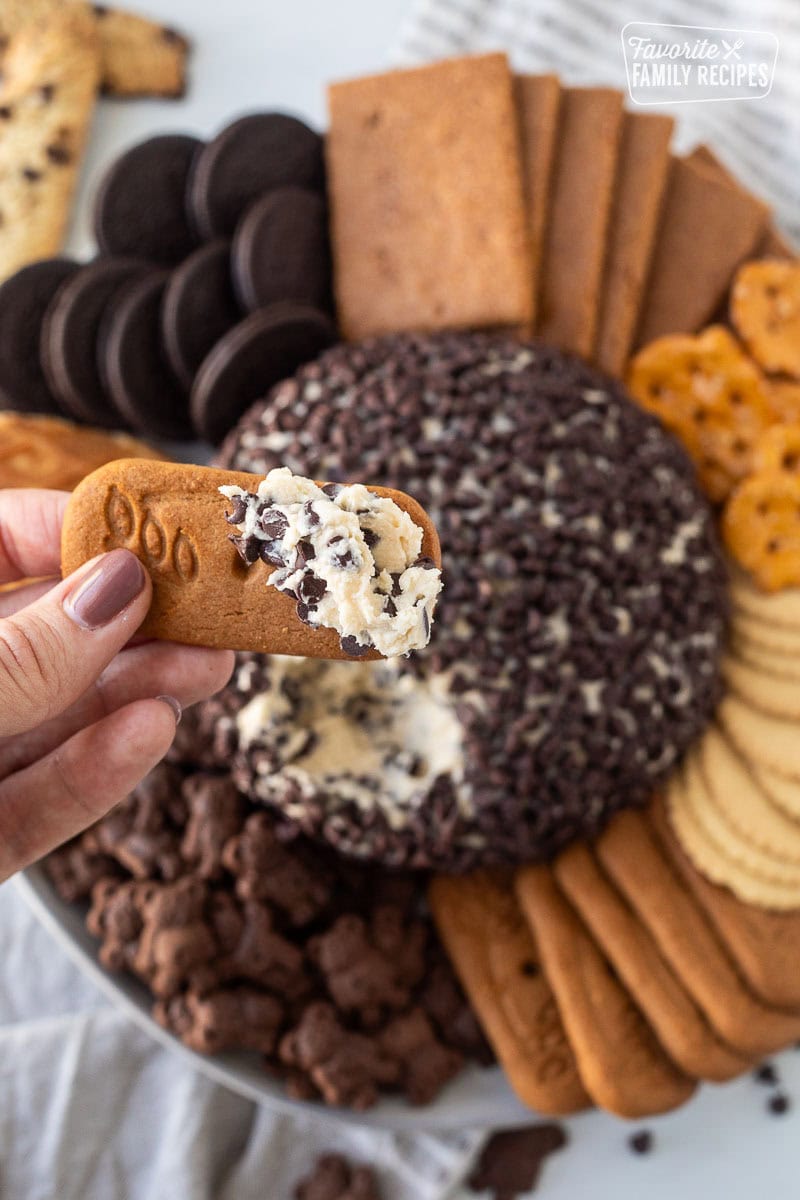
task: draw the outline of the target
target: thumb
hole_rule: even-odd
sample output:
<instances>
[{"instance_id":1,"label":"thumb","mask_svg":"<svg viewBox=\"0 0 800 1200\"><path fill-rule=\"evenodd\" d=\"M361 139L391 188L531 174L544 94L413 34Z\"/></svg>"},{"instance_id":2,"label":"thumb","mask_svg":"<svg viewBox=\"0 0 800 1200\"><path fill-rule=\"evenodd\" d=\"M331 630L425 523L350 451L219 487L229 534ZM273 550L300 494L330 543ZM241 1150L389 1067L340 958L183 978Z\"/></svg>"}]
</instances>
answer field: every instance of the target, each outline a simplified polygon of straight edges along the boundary
<instances>
[{"instance_id":1,"label":"thumb","mask_svg":"<svg viewBox=\"0 0 800 1200\"><path fill-rule=\"evenodd\" d=\"M93 559L30 606L0 622L0 736L21 734L58 715L76 701L92 684L144 620L153 593L149 578L139 560L127 550L117 549Z\"/></svg>"}]
</instances>

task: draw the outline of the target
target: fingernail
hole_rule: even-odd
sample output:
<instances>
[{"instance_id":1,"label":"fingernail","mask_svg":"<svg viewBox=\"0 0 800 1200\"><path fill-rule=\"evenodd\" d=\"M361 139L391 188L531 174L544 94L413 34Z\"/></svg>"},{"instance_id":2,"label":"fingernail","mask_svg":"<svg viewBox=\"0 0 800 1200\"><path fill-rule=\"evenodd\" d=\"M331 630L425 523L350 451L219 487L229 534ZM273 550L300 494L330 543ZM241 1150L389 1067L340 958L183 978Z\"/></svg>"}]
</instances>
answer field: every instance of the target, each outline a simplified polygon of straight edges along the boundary
<instances>
[{"instance_id":1,"label":"fingernail","mask_svg":"<svg viewBox=\"0 0 800 1200\"><path fill-rule=\"evenodd\" d=\"M116 549L105 555L90 571L87 577L70 592L63 602L67 615L80 626L87 629L97 629L107 624L122 612L141 592L145 585L145 572L139 560L128 550Z\"/></svg>"},{"instance_id":2,"label":"fingernail","mask_svg":"<svg viewBox=\"0 0 800 1200\"><path fill-rule=\"evenodd\" d=\"M164 703L170 707L174 714L176 727L180 724L182 713L182 708L179 702L174 697L167 695L158 695L155 699Z\"/></svg>"}]
</instances>

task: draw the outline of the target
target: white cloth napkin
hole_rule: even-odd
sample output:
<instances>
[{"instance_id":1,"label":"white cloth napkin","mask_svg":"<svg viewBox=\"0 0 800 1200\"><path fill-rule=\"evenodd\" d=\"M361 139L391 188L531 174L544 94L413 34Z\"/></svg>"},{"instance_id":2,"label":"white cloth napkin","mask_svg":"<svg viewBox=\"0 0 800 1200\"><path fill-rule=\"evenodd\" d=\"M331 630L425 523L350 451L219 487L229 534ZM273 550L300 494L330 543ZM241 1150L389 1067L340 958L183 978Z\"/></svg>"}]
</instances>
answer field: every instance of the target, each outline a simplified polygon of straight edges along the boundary
<instances>
[{"instance_id":1,"label":"white cloth napkin","mask_svg":"<svg viewBox=\"0 0 800 1200\"><path fill-rule=\"evenodd\" d=\"M290 1200L293 1188L322 1153L335 1150L378 1169L387 1200L443 1200L463 1175L481 1139L478 1133L445 1136L397 1135L307 1117L277 1115L204 1078L137 1028L88 981L32 916L12 883L0 886L0 1196L4 1200Z\"/></svg>"}]
</instances>

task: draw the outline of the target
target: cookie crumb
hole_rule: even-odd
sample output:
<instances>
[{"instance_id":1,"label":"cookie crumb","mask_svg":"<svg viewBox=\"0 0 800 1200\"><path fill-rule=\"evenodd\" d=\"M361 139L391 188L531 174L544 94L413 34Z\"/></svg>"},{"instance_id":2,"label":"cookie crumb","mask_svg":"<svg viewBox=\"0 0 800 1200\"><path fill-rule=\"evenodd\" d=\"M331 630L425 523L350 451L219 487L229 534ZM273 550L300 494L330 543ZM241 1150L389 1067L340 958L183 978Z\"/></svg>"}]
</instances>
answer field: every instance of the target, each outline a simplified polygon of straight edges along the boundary
<instances>
[{"instance_id":1,"label":"cookie crumb","mask_svg":"<svg viewBox=\"0 0 800 1200\"><path fill-rule=\"evenodd\" d=\"M499 1131L492 1136L486 1144L475 1167L466 1184L473 1193L488 1189L494 1200L514 1200L514 1197L529 1193L536 1187L545 1158L568 1144L567 1130L558 1123L542 1123L518 1129Z\"/></svg>"},{"instance_id":2,"label":"cookie crumb","mask_svg":"<svg viewBox=\"0 0 800 1200\"><path fill-rule=\"evenodd\" d=\"M299 1182L293 1193L294 1200L382 1200L382 1194L374 1171L369 1167L351 1162L341 1155L335 1154L328 1154L320 1157L315 1164L310 1175Z\"/></svg>"}]
</instances>

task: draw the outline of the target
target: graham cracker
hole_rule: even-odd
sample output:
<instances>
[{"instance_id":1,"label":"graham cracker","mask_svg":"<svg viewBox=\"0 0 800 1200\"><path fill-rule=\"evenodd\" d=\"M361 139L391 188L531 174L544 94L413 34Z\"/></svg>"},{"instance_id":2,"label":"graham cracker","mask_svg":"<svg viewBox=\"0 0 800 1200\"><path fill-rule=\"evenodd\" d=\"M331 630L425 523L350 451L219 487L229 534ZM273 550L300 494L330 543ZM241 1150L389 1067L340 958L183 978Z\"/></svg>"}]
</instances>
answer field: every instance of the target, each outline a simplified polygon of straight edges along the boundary
<instances>
[{"instance_id":1,"label":"graham cracker","mask_svg":"<svg viewBox=\"0 0 800 1200\"><path fill-rule=\"evenodd\" d=\"M622 373L632 346L654 247L667 181L670 158L669 147L674 125L672 117L649 113L626 112L623 117L619 156L609 228L601 294L599 323L594 358L601 368L616 376Z\"/></svg>"},{"instance_id":2,"label":"graham cracker","mask_svg":"<svg viewBox=\"0 0 800 1200\"><path fill-rule=\"evenodd\" d=\"M552 172L555 153L561 90L559 78L555 75L518 75L514 81L516 106L519 120L524 190L531 247L533 294L532 322L535 326L541 286L541 265L543 241L551 194Z\"/></svg>"},{"instance_id":3,"label":"graham cracker","mask_svg":"<svg viewBox=\"0 0 800 1200\"><path fill-rule=\"evenodd\" d=\"M647 286L647 296L635 340L637 347L669 333L693 333L709 321L726 295L737 267L755 253L768 225L770 209L754 197L720 179L716 171L701 162L674 157L671 164L665 201Z\"/></svg>"},{"instance_id":4,"label":"graham cracker","mask_svg":"<svg viewBox=\"0 0 800 1200\"><path fill-rule=\"evenodd\" d=\"M504 54L462 58L332 85L329 91L330 125L326 146L336 301L342 333L350 339L398 331L529 325L532 313L532 269L511 71Z\"/></svg>"},{"instance_id":5,"label":"graham cracker","mask_svg":"<svg viewBox=\"0 0 800 1200\"><path fill-rule=\"evenodd\" d=\"M548 979L540 968L538 952L513 891L510 874L500 871L482 871L469 876L433 878L429 890L429 902L439 933L462 983L513 1089L522 1101L544 1115L561 1115L579 1111L591 1103L580 1078L573 1051L568 1042Z\"/></svg>"},{"instance_id":6,"label":"graham cracker","mask_svg":"<svg viewBox=\"0 0 800 1200\"><path fill-rule=\"evenodd\" d=\"M536 939L543 967L552 987L585 1086L598 1105L622 1117L637 1118L671 1110L688 1100L695 1085L669 1060L629 994L611 972L602 953L558 887L549 867L524 867L515 877L516 893Z\"/></svg>"},{"instance_id":7,"label":"graham cracker","mask_svg":"<svg viewBox=\"0 0 800 1200\"><path fill-rule=\"evenodd\" d=\"M543 339L562 349L590 358L594 347L608 226L610 218L623 112L623 93L607 88L565 88L562 93L549 218L545 234L542 264L542 290L537 332Z\"/></svg>"},{"instance_id":8,"label":"graham cracker","mask_svg":"<svg viewBox=\"0 0 800 1200\"><path fill-rule=\"evenodd\" d=\"M767 1006L748 990L710 922L657 841L645 814L630 811L618 815L595 846L599 861L651 933L661 953L718 1036L735 1051L745 1057L759 1057L794 1043L800 1035L800 1015Z\"/></svg>"},{"instance_id":9,"label":"graham cracker","mask_svg":"<svg viewBox=\"0 0 800 1200\"><path fill-rule=\"evenodd\" d=\"M797 250L786 236L770 221L756 249L754 257L796 258ZM727 168L707 145L699 144L686 157L688 162L694 162L704 165L716 173L721 180L746 193L746 189L732 172Z\"/></svg>"},{"instance_id":10,"label":"graham cracker","mask_svg":"<svg viewBox=\"0 0 800 1200\"><path fill-rule=\"evenodd\" d=\"M733 1052L713 1032L684 987L662 957L651 935L611 882L586 844L576 844L557 859L553 869L557 881L584 921L591 933L641 1010L669 1057L688 1077L717 1082L727 1081L745 1072L752 1061Z\"/></svg>"},{"instance_id":11,"label":"graham cracker","mask_svg":"<svg viewBox=\"0 0 800 1200\"><path fill-rule=\"evenodd\" d=\"M741 902L727 889L711 883L692 864L680 846L670 826L663 802L653 804L648 815L659 842L724 945L749 987L766 1004L787 1009L800 1007L800 972L797 965L800 960L800 911L780 913L769 912Z\"/></svg>"}]
</instances>

